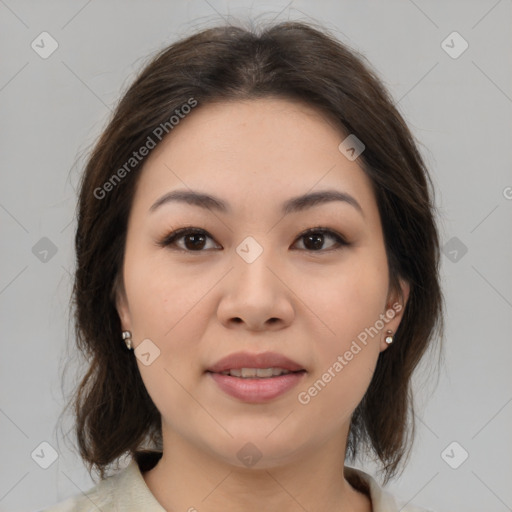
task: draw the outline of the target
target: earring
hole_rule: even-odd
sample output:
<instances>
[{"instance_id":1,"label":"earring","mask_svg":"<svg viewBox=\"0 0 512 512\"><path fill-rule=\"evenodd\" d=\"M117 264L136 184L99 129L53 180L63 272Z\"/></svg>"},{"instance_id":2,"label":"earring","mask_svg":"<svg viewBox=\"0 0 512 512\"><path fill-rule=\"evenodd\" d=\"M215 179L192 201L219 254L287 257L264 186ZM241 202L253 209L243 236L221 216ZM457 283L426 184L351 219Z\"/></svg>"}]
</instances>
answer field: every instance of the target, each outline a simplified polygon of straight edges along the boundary
<instances>
[{"instance_id":1,"label":"earring","mask_svg":"<svg viewBox=\"0 0 512 512\"><path fill-rule=\"evenodd\" d=\"M131 331L123 331L122 334L122 338L125 342L127 348L130 350L132 349L132 341L131 337L132 335Z\"/></svg>"},{"instance_id":2,"label":"earring","mask_svg":"<svg viewBox=\"0 0 512 512\"><path fill-rule=\"evenodd\" d=\"M393 341L394 337L393 338L393 333L391 330L387 330L386 333L385 342L389 345L394 342Z\"/></svg>"}]
</instances>

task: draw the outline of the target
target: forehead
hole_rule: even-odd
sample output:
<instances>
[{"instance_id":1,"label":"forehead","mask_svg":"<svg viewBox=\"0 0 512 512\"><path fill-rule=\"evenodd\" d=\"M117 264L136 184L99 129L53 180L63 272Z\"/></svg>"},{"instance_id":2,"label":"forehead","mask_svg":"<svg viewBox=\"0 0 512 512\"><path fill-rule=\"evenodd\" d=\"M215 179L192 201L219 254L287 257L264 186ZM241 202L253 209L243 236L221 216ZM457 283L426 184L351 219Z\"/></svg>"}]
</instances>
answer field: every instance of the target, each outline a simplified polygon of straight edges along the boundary
<instances>
[{"instance_id":1,"label":"forehead","mask_svg":"<svg viewBox=\"0 0 512 512\"><path fill-rule=\"evenodd\" d=\"M179 153L178 146L195 146L201 152L187 157L210 155L228 150L233 155L250 156L258 156L258 160L286 156L287 160L299 159L305 152L311 153L317 151L332 151L336 149L342 136L341 126L337 127L332 119L313 107L302 102L279 98L262 98L248 100L216 102L198 106L175 127L162 143L150 156L148 163L174 145L174 156L178 159ZM305 147L297 144L305 141L310 143Z\"/></svg>"},{"instance_id":2,"label":"forehead","mask_svg":"<svg viewBox=\"0 0 512 512\"><path fill-rule=\"evenodd\" d=\"M144 164L136 195L149 208L148 201L155 200L162 194L178 188L200 190L219 197L229 198L228 203L240 206L250 198L258 198L258 204L281 204L288 198L321 189L332 188L357 196L359 202L366 203L366 208L375 207L372 187L369 179L356 160L352 162L339 151L338 146L347 135L322 113L309 105L285 99L266 98L253 100L221 102L198 106L176 126L152 152Z\"/></svg>"}]
</instances>

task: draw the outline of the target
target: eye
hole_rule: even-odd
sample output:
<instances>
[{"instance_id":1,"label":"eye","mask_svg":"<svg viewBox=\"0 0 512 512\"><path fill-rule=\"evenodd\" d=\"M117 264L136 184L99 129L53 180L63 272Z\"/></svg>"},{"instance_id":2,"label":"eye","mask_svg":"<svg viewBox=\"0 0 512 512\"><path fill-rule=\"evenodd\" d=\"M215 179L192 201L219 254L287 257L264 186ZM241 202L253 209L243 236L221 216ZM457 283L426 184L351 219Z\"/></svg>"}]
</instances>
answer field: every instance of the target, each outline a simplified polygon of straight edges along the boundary
<instances>
[{"instance_id":1,"label":"eye","mask_svg":"<svg viewBox=\"0 0 512 512\"><path fill-rule=\"evenodd\" d=\"M301 234L297 240L304 240L303 244L309 252L326 252L321 250L325 239L329 238L335 242L333 248L332 246L326 250L336 250L343 246L347 246L349 245L345 239L338 233L326 228L318 227L309 229Z\"/></svg>"},{"instance_id":2,"label":"eye","mask_svg":"<svg viewBox=\"0 0 512 512\"><path fill-rule=\"evenodd\" d=\"M188 252L204 252L203 249L208 248L206 245L207 239L213 240L209 233L202 229L193 227L188 227L175 230L164 237L158 244L160 247L168 247L176 244L178 249ZM299 235L298 240L303 240L303 244L306 250L310 252L324 252L327 250L335 250L350 244L340 235L336 232L326 228L320 227L315 228L311 228ZM323 248L326 237L334 241L328 249ZM176 242L184 241L181 245Z\"/></svg>"},{"instance_id":3,"label":"eye","mask_svg":"<svg viewBox=\"0 0 512 512\"><path fill-rule=\"evenodd\" d=\"M205 242L207 238L213 240L211 236L206 231L199 228L189 227L178 229L170 233L162 240L157 244L163 247L167 247L176 243L176 241L184 240L185 247L178 245L178 249L190 252L202 252L205 246Z\"/></svg>"}]
</instances>

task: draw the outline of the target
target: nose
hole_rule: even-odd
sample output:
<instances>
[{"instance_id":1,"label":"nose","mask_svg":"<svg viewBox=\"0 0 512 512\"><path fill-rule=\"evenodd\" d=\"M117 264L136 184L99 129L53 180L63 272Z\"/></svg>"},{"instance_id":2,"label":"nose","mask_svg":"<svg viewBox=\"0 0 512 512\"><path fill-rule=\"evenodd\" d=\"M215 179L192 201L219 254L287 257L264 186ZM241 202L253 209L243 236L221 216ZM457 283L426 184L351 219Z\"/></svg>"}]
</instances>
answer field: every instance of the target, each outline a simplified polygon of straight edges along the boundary
<instances>
[{"instance_id":1,"label":"nose","mask_svg":"<svg viewBox=\"0 0 512 512\"><path fill-rule=\"evenodd\" d=\"M287 285L283 269L267 258L268 251L264 251L255 261L248 263L236 253L232 261L234 267L223 282L222 296L218 308L218 319L228 328L239 328L253 331L280 330L290 325L293 320L295 313L293 305L293 293L288 283Z\"/></svg>"}]
</instances>

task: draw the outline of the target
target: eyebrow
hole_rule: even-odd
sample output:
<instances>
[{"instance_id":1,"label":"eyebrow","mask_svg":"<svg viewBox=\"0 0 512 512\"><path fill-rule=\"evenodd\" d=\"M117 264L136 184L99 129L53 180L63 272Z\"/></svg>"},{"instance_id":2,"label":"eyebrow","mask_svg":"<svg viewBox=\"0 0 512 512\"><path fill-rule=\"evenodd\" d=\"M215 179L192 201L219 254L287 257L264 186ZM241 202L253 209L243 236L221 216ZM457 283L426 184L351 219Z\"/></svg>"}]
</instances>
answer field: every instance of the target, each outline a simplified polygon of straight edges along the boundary
<instances>
[{"instance_id":1,"label":"eyebrow","mask_svg":"<svg viewBox=\"0 0 512 512\"><path fill-rule=\"evenodd\" d=\"M364 213L362 208L356 199L348 193L331 189L302 195L288 199L282 204L281 211L283 215L302 211L318 205L336 201L340 201L353 206L364 218ZM177 202L214 210L224 213L232 213L231 207L221 199L211 195L191 190L176 190L167 193L158 199L150 208L150 213L154 211L161 206L173 202Z\"/></svg>"}]
</instances>

